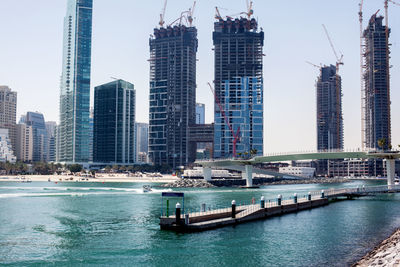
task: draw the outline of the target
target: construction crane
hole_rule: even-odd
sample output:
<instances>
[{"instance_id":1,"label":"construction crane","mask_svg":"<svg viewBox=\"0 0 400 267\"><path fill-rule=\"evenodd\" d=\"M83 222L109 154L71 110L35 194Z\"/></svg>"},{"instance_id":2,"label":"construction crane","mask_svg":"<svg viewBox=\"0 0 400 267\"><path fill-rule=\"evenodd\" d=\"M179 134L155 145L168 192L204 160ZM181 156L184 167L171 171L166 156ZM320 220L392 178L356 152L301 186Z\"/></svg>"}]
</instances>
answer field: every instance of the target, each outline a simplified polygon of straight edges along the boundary
<instances>
[{"instance_id":1,"label":"construction crane","mask_svg":"<svg viewBox=\"0 0 400 267\"><path fill-rule=\"evenodd\" d=\"M359 5L359 9L358 16L359 14L360 38L360 75L361 97L361 141L362 147L364 150L366 145L365 136L366 123L365 118L365 102L366 94L364 84L364 76L363 78L364 70L364 62L363 58L364 54L363 45L363 6L364 0L361 0Z\"/></svg>"},{"instance_id":2,"label":"construction crane","mask_svg":"<svg viewBox=\"0 0 400 267\"><path fill-rule=\"evenodd\" d=\"M164 17L165 19L165 14L167 2L167 0L164 0L164 5L162 11L160 15L160 19L159 23L160 27L163 27L164 23L165 25Z\"/></svg>"},{"instance_id":3,"label":"construction crane","mask_svg":"<svg viewBox=\"0 0 400 267\"><path fill-rule=\"evenodd\" d=\"M253 3L251 0L249 4L249 0L246 0L247 8L247 13L246 13L249 20L252 14L253 16L254 10L252 8Z\"/></svg>"},{"instance_id":4,"label":"construction crane","mask_svg":"<svg viewBox=\"0 0 400 267\"><path fill-rule=\"evenodd\" d=\"M192 27L193 17L194 12L196 3L196 1L194 1L192 8L189 8L189 10L188 14L187 19L189 23L189 26Z\"/></svg>"},{"instance_id":5,"label":"construction crane","mask_svg":"<svg viewBox=\"0 0 400 267\"><path fill-rule=\"evenodd\" d=\"M336 110L337 124L336 122L337 130L337 139L338 137L337 144L340 149L341 141L340 130L341 124L339 123L341 118L340 105L339 106L340 101L340 97L341 97L339 81L340 81L339 76L339 71L340 65L344 65L343 58L343 54L339 57L336 51L332 41L327 30L325 25L323 23L322 25L324 30L331 47L336 58L336 102Z\"/></svg>"},{"instance_id":6,"label":"construction crane","mask_svg":"<svg viewBox=\"0 0 400 267\"><path fill-rule=\"evenodd\" d=\"M219 11L218 7L215 7L216 10L215 19L219 20L223 18L222 17Z\"/></svg>"},{"instance_id":7,"label":"construction crane","mask_svg":"<svg viewBox=\"0 0 400 267\"><path fill-rule=\"evenodd\" d=\"M216 102L219 108L220 112L224 118L225 122L228 126L233 138L232 145L233 143L233 157L236 158L236 145L237 143L240 139L240 127L239 125L235 134L235 132L229 121L229 120L224 111L217 95L214 89L210 83L208 83L209 86L215 98L215 102Z\"/></svg>"}]
</instances>

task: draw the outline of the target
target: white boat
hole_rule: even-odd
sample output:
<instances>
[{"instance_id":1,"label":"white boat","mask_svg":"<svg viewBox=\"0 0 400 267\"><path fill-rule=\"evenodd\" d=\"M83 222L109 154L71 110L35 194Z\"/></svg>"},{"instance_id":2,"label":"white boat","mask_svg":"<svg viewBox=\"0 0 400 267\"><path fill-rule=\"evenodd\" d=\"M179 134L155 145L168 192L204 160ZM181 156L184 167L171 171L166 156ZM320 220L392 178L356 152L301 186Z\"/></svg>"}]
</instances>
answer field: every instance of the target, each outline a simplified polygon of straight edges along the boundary
<instances>
[{"instance_id":1,"label":"white boat","mask_svg":"<svg viewBox=\"0 0 400 267\"><path fill-rule=\"evenodd\" d=\"M395 186L396 185L400 185L400 181L399 178L395 178L394 181Z\"/></svg>"},{"instance_id":2,"label":"white boat","mask_svg":"<svg viewBox=\"0 0 400 267\"><path fill-rule=\"evenodd\" d=\"M143 189L142 187L143 193L151 192L152 190L151 186L149 185L143 185Z\"/></svg>"}]
</instances>

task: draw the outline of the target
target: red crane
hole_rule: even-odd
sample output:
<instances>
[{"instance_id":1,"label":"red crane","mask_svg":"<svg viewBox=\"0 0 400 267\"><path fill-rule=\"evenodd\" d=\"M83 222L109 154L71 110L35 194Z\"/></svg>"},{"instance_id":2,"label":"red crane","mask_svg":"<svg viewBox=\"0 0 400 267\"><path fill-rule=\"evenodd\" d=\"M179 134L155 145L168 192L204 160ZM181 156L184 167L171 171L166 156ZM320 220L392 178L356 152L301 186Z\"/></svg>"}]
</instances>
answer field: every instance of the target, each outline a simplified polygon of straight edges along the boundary
<instances>
[{"instance_id":1,"label":"red crane","mask_svg":"<svg viewBox=\"0 0 400 267\"><path fill-rule=\"evenodd\" d=\"M239 125L235 134L235 132L233 129L233 128L229 122L229 120L225 113L225 112L222 108L222 106L216 93L214 89L210 83L208 83L209 86L215 98L215 102L216 102L223 117L231 132L233 139L233 143L232 141L233 147L233 155L235 159L236 157L236 145L240 138L239 133L240 135L240 127Z\"/></svg>"}]
</instances>

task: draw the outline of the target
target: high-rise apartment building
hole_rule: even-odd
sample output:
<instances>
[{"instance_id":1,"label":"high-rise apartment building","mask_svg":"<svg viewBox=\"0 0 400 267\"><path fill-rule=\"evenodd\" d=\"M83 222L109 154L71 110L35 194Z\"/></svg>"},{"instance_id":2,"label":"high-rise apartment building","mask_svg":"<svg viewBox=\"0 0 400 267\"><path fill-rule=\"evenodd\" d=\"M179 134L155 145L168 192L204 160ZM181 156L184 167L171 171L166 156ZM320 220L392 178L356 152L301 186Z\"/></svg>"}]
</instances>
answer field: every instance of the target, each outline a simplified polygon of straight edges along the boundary
<instances>
[{"instance_id":1,"label":"high-rise apartment building","mask_svg":"<svg viewBox=\"0 0 400 267\"><path fill-rule=\"evenodd\" d=\"M60 117L59 142L60 146L58 150L60 162L87 162L89 159L89 116L90 94L91 47L92 25L92 0L68 0L67 13L65 17L64 24L63 66L61 79L60 100Z\"/></svg>"},{"instance_id":2,"label":"high-rise apartment building","mask_svg":"<svg viewBox=\"0 0 400 267\"><path fill-rule=\"evenodd\" d=\"M28 126L32 126L33 136L33 154L32 161L36 162L41 161L47 161L47 151L48 147L47 140L47 135L46 126L43 114L36 112L27 112L25 122Z\"/></svg>"},{"instance_id":3,"label":"high-rise apartment building","mask_svg":"<svg viewBox=\"0 0 400 267\"><path fill-rule=\"evenodd\" d=\"M56 122L53 121L49 121L45 123L46 129L46 140L47 146L46 144L47 149L46 153L47 157L46 161L51 162L57 161L56 160L56 130L57 126Z\"/></svg>"},{"instance_id":4,"label":"high-rise apartment building","mask_svg":"<svg viewBox=\"0 0 400 267\"><path fill-rule=\"evenodd\" d=\"M135 94L134 85L123 80L117 80L106 84L95 87L94 110L94 129L93 134L94 138L93 145L93 161L97 163L118 164L132 164L136 161L135 150L135 140L134 136L135 132Z\"/></svg>"},{"instance_id":5,"label":"high-rise apartment building","mask_svg":"<svg viewBox=\"0 0 400 267\"><path fill-rule=\"evenodd\" d=\"M200 103L196 103L196 124L205 124L205 104Z\"/></svg>"},{"instance_id":6,"label":"high-rise apartment building","mask_svg":"<svg viewBox=\"0 0 400 267\"><path fill-rule=\"evenodd\" d=\"M156 29L150 40L150 94L149 127L149 153L150 159L154 164L159 165L165 164L175 168L179 166L183 166L194 161L195 153L195 147L189 143L189 126L195 124L196 86L196 56L198 44L196 27L178 26Z\"/></svg>"},{"instance_id":7,"label":"high-rise apartment building","mask_svg":"<svg viewBox=\"0 0 400 267\"><path fill-rule=\"evenodd\" d=\"M263 151L263 65L262 61L263 57L264 33L258 30L257 22L254 18L250 19L243 18L237 19L226 18L228 19L220 19L214 23L213 41L214 45L215 65L215 77L214 81L215 91L214 120L214 157L219 158L236 156L234 153L234 144L236 141L236 154L240 153L244 154L256 151L258 155L262 155Z\"/></svg>"},{"instance_id":8,"label":"high-rise apartment building","mask_svg":"<svg viewBox=\"0 0 400 267\"><path fill-rule=\"evenodd\" d=\"M8 135L11 142L12 148L15 149L16 147L16 120L17 98L17 92L13 92L8 86L0 86L0 128L8 129Z\"/></svg>"},{"instance_id":9,"label":"high-rise apartment building","mask_svg":"<svg viewBox=\"0 0 400 267\"><path fill-rule=\"evenodd\" d=\"M20 123L18 124L17 125L17 137L15 153L17 158L17 160L25 162L31 162L33 159L33 130L32 126L30 126L24 123Z\"/></svg>"},{"instance_id":10,"label":"high-rise apartment building","mask_svg":"<svg viewBox=\"0 0 400 267\"><path fill-rule=\"evenodd\" d=\"M147 162L148 148L148 131L149 125L146 123L140 123L136 122L135 124L136 154L136 161L139 162Z\"/></svg>"},{"instance_id":11,"label":"high-rise apartment building","mask_svg":"<svg viewBox=\"0 0 400 267\"><path fill-rule=\"evenodd\" d=\"M316 83L317 123L317 150L343 149L343 127L342 104L341 76L336 75L336 67L332 65L321 67L320 74Z\"/></svg>"},{"instance_id":12,"label":"high-rise apartment building","mask_svg":"<svg viewBox=\"0 0 400 267\"><path fill-rule=\"evenodd\" d=\"M369 148L379 149L378 141L384 139L385 143L384 149L388 149L391 145L391 126L390 107L391 103L390 98L389 59L389 50L388 37L390 33L390 28L386 34L386 26L382 25L383 17L375 14L370 18L368 26L364 31L363 35L365 44L364 59L365 68L363 77L364 79L363 105L364 119L363 123L364 133L364 147Z\"/></svg>"}]
</instances>

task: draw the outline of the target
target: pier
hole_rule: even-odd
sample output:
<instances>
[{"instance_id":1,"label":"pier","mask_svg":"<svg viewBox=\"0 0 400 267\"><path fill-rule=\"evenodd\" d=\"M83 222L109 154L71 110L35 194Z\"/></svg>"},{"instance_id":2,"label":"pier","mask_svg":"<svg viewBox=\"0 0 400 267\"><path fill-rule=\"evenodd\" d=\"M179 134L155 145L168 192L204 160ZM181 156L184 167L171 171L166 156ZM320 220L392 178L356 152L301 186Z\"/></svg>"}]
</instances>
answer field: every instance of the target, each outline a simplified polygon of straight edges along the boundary
<instances>
[{"instance_id":1,"label":"pier","mask_svg":"<svg viewBox=\"0 0 400 267\"><path fill-rule=\"evenodd\" d=\"M337 200L344 200L367 196L371 195L393 193L400 193L400 185L361 187L352 188L334 189L308 192L308 194L299 196L295 194L289 198L284 199L280 194L276 199L266 201L262 196L258 203L247 205L236 205L236 201L232 200L231 206L223 209L207 210L203 206L201 212L191 213L185 213L178 202L176 205L175 214L170 216L160 216L160 228L163 230L170 230L180 232L196 232L209 230L222 227L235 225L251 221L269 218L275 216L280 216L286 214L319 207L327 205Z\"/></svg>"}]
</instances>

